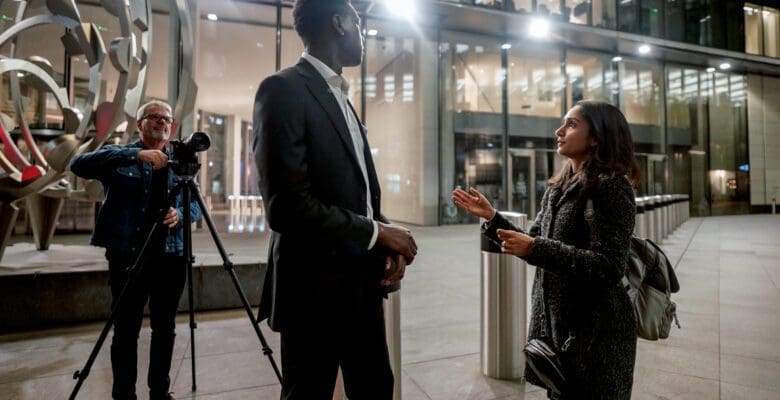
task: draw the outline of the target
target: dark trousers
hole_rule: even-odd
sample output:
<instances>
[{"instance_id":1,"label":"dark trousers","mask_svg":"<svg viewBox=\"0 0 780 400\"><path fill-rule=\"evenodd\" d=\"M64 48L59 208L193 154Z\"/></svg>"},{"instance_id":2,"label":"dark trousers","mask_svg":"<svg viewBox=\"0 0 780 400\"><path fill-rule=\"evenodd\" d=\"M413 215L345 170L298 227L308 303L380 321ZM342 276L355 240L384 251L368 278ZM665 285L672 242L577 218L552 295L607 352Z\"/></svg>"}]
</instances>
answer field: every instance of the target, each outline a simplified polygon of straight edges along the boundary
<instances>
[{"instance_id":1,"label":"dark trousers","mask_svg":"<svg viewBox=\"0 0 780 400\"><path fill-rule=\"evenodd\" d=\"M147 256L140 274L132 287L128 287L123 298L114 323L114 332L111 348L113 380L112 398L119 400L136 400L135 390L137 374L137 342L143 318L144 308L148 299L151 330L150 364L148 374L148 384L152 398L167 393L170 386L169 375L175 337L175 319L179 301L186 278L184 257L153 251ZM116 303L128 277L127 269L135 263L135 255L122 252L109 250L105 253L109 264L109 282L112 293L112 302Z\"/></svg>"},{"instance_id":2,"label":"dark trousers","mask_svg":"<svg viewBox=\"0 0 780 400\"><path fill-rule=\"evenodd\" d=\"M285 400L331 400L333 395L338 368L341 367L346 394L350 400L388 400L392 398L393 390L393 377L389 361L385 332L382 297L377 295L363 300L359 306L353 309L354 313L334 310L315 316L310 320L298 318L281 331L281 349L283 382L281 398Z\"/></svg>"}]
</instances>

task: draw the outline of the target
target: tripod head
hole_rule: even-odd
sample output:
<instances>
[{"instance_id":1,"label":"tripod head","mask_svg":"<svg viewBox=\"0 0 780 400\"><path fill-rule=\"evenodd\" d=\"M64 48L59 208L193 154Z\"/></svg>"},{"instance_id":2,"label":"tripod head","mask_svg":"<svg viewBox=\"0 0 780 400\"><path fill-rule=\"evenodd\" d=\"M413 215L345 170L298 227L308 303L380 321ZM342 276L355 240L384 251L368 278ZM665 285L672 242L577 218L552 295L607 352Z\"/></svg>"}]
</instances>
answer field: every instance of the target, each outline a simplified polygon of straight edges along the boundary
<instances>
[{"instance_id":1,"label":"tripod head","mask_svg":"<svg viewBox=\"0 0 780 400\"><path fill-rule=\"evenodd\" d=\"M199 170L201 165L196 154L197 153L207 150L211 144L210 137L205 132L197 131L186 138L182 140L174 140L170 141L172 157L168 164L174 172L185 180L192 180L194 176Z\"/></svg>"}]
</instances>

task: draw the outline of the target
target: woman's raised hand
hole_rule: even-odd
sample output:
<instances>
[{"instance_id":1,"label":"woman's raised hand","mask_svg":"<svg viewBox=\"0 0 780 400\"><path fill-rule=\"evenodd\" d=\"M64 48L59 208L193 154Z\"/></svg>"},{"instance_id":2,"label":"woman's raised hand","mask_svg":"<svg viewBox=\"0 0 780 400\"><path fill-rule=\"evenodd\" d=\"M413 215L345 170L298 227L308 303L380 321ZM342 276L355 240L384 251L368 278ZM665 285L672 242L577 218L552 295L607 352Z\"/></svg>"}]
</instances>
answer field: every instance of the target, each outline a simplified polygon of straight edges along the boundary
<instances>
[{"instance_id":1,"label":"woman's raised hand","mask_svg":"<svg viewBox=\"0 0 780 400\"><path fill-rule=\"evenodd\" d=\"M494 217L496 211L492 206L485 196L473 187L467 192L458 187L452 192L452 200L454 204L471 214L489 221Z\"/></svg>"}]
</instances>

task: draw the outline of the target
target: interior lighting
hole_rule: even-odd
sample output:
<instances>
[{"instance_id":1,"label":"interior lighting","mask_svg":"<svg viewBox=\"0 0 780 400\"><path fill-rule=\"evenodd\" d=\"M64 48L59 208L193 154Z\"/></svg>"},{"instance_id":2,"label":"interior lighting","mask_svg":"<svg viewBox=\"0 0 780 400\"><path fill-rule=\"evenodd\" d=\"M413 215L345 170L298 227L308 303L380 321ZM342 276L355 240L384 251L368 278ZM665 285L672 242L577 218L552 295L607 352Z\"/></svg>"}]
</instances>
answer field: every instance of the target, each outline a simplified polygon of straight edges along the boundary
<instances>
[{"instance_id":1,"label":"interior lighting","mask_svg":"<svg viewBox=\"0 0 780 400\"><path fill-rule=\"evenodd\" d=\"M728 63L721 63L719 66L720 69L723 70L727 70L731 68L731 65Z\"/></svg>"},{"instance_id":2,"label":"interior lighting","mask_svg":"<svg viewBox=\"0 0 780 400\"><path fill-rule=\"evenodd\" d=\"M620 62L624 59L620 56L616 56L612 58L612 62Z\"/></svg>"},{"instance_id":3,"label":"interior lighting","mask_svg":"<svg viewBox=\"0 0 780 400\"><path fill-rule=\"evenodd\" d=\"M638 50L639 54L645 55L650 53L651 49L651 48L649 45L645 44L638 46Z\"/></svg>"},{"instance_id":4,"label":"interior lighting","mask_svg":"<svg viewBox=\"0 0 780 400\"><path fill-rule=\"evenodd\" d=\"M540 38L544 38L548 37L550 28L549 22L546 19L537 18L532 20L529 26L529 34L533 37Z\"/></svg>"},{"instance_id":5,"label":"interior lighting","mask_svg":"<svg viewBox=\"0 0 780 400\"><path fill-rule=\"evenodd\" d=\"M374 29L370 29L367 31L367 35L370 36L377 36L378 34L378 30Z\"/></svg>"},{"instance_id":6,"label":"interior lighting","mask_svg":"<svg viewBox=\"0 0 780 400\"><path fill-rule=\"evenodd\" d=\"M509 43L505 43L501 45L501 49L507 50L512 48L512 45Z\"/></svg>"},{"instance_id":7,"label":"interior lighting","mask_svg":"<svg viewBox=\"0 0 780 400\"><path fill-rule=\"evenodd\" d=\"M385 7L393 14L400 17L411 19L414 17L415 13L414 0L385 0L384 3Z\"/></svg>"},{"instance_id":8,"label":"interior lighting","mask_svg":"<svg viewBox=\"0 0 780 400\"><path fill-rule=\"evenodd\" d=\"M209 13L208 15L207 13L207 19L211 21L216 21L218 20L218 16L217 15L213 13Z\"/></svg>"},{"instance_id":9,"label":"interior lighting","mask_svg":"<svg viewBox=\"0 0 780 400\"><path fill-rule=\"evenodd\" d=\"M712 73L716 71L716 68L712 67L708 67L705 72Z\"/></svg>"}]
</instances>

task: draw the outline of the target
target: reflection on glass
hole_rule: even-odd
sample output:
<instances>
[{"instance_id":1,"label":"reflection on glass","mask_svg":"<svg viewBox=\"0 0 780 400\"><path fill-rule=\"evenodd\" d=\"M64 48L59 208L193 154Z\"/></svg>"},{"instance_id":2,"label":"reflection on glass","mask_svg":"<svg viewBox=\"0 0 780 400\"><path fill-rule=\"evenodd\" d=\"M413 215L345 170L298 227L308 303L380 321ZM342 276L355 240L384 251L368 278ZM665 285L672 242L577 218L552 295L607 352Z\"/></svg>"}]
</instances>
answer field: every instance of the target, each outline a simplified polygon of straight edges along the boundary
<instances>
[{"instance_id":1,"label":"reflection on glass","mask_svg":"<svg viewBox=\"0 0 780 400\"><path fill-rule=\"evenodd\" d=\"M560 18L562 14L561 11L561 5L560 0L536 0L536 13L542 16L552 16L558 18Z\"/></svg>"},{"instance_id":2,"label":"reflection on glass","mask_svg":"<svg viewBox=\"0 0 780 400\"><path fill-rule=\"evenodd\" d=\"M196 107L198 114L197 128L210 134L212 144L209 150L199 154L202 162L200 181L204 196L215 211L228 209L227 196L256 194L256 172L248 159L252 141L247 142L248 126L253 117L253 100L260 82L275 71L276 45L276 7L235 1L198 0L199 12L202 17L198 25L198 43L196 77L198 92ZM205 18L209 14L216 14L217 20Z\"/></svg>"},{"instance_id":3,"label":"reflection on glass","mask_svg":"<svg viewBox=\"0 0 780 400\"><path fill-rule=\"evenodd\" d=\"M771 57L780 57L780 11L776 9L768 7L763 7L762 13L764 34L764 48L765 50L764 55Z\"/></svg>"},{"instance_id":4,"label":"reflection on glass","mask_svg":"<svg viewBox=\"0 0 780 400\"><path fill-rule=\"evenodd\" d=\"M554 131L559 127L563 112L563 100L565 85L561 69L561 51L555 48L524 46L518 46L508 50L508 85L509 135L508 182L509 200L508 209L528 214L530 218L535 217L548 179L553 174L548 174L546 158L539 156L546 154L535 149L555 149Z\"/></svg>"},{"instance_id":5,"label":"reflection on glass","mask_svg":"<svg viewBox=\"0 0 780 400\"><path fill-rule=\"evenodd\" d=\"M718 215L747 212L749 196L749 167L747 159L746 110L745 104L746 78L740 75L719 73L709 73L711 96L709 103L709 145L710 149L709 166L709 184L711 211L712 215Z\"/></svg>"},{"instance_id":6,"label":"reflection on glass","mask_svg":"<svg viewBox=\"0 0 780 400\"><path fill-rule=\"evenodd\" d=\"M493 38L454 32L444 32L439 50L441 62L442 107L441 128L441 214L440 222L445 224L475 222L475 218L459 212L449 199L449 194L455 186L467 187L474 186L485 194L497 209L506 208L506 199L504 179L503 140L504 126L502 114L502 89L505 73L501 67L501 42Z\"/></svg>"},{"instance_id":7,"label":"reflection on glass","mask_svg":"<svg viewBox=\"0 0 780 400\"><path fill-rule=\"evenodd\" d=\"M567 56L566 71L568 84L567 93L567 104L573 105L578 101L585 99L601 100L616 104L619 87L619 83L617 79L617 63L609 56L595 53L568 51Z\"/></svg>"},{"instance_id":8,"label":"reflection on glass","mask_svg":"<svg viewBox=\"0 0 780 400\"><path fill-rule=\"evenodd\" d=\"M241 124L242 139L241 144L241 151L240 180L241 184L240 195L252 195L256 196L260 194L258 186L258 175L253 150L254 137L251 123L247 121L242 121Z\"/></svg>"},{"instance_id":9,"label":"reflection on glass","mask_svg":"<svg viewBox=\"0 0 780 400\"><path fill-rule=\"evenodd\" d=\"M294 23L291 8L283 8L282 11L281 54L281 68L283 69L295 65L299 60L304 49L304 46L300 38L294 28Z\"/></svg>"},{"instance_id":10,"label":"reflection on glass","mask_svg":"<svg viewBox=\"0 0 780 400\"><path fill-rule=\"evenodd\" d=\"M514 6L512 6L512 2L513 1L509 0L509 9L516 11L520 13L531 13L533 4L532 5L532 0L514 0Z\"/></svg>"},{"instance_id":11,"label":"reflection on glass","mask_svg":"<svg viewBox=\"0 0 780 400\"><path fill-rule=\"evenodd\" d=\"M228 169L233 167L232 163L228 164L227 159L227 116L201 111L198 114L198 130L207 133L211 139L211 145L208 151L198 153L202 165L201 170L201 186L204 190L202 194L213 209L225 209L227 205L227 179L229 174Z\"/></svg>"},{"instance_id":12,"label":"reflection on glass","mask_svg":"<svg viewBox=\"0 0 780 400\"><path fill-rule=\"evenodd\" d=\"M615 0L591 0L592 8L592 25L596 27L600 27L608 29L616 29L616 7Z\"/></svg>"},{"instance_id":13,"label":"reflection on glass","mask_svg":"<svg viewBox=\"0 0 780 400\"><path fill-rule=\"evenodd\" d=\"M225 115L237 115L240 120L252 120L253 99L259 82L275 71L276 7L236 2L228 2L212 0L201 0L201 14L216 13L220 19L213 21L205 18L201 20L198 29L198 42L196 80L198 84L198 93L197 108ZM229 154L231 160L238 155Z\"/></svg>"},{"instance_id":14,"label":"reflection on glass","mask_svg":"<svg viewBox=\"0 0 780 400\"><path fill-rule=\"evenodd\" d=\"M588 25L593 18L591 11L591 4L590 0L565 0L564 15L568 16L567 18L568 22L578 24Z\"/></svg>"},{"instance_id":15,"label":"reflection on glass","mask_svg":"<svg viewBox=\"0 0 780 400\"><path fill-rule=\"evenodd\" d=\"M663 153L663 139L661 123L661 91L662 79L660 66L654 62L642 62L636 61L620 61L620 72L621 108L631 126L631 130L638 153Z\"/></svg>"},{"instance_id":16,"label":"reflection on glass","mask_svg":"<svg viewBox=\"0 0 780 400\"><path fill-rule=\"evenodd\" d=\"M745 52L747 53L760 55L763 54L763 29L761 7L750 3L745 3L743 8L745 21Z\"/></svg>"},{"instance_id":17,"label":"reflection on glass","mask_svg":"<svg viewBox=\"0 0 780 400\"><path fill-rule=\"evenodd\" d=\"M508 50L508 79L509 101L509 114L553 118L556 125L562 114L562 107L561 103L564 85L560 64L561 54L558 49L550 49L543 47L517 46Z\"/></svg>"},{"instance_id":18,"label":"reflection on glass","mask_svg":"<svg viewBox=\"0 0 780 400\"><path fill-rule=\"evenodd\" d=\"M374 33L366 39L366 125L368 129L368 137L382 192L382 211L389 219L419 223L425 218L423 214L423 170L424 162L422 137L435 134L423 116L436 114L435 105L422 99L438 95L435 80L436 71L435 34L414 30L405 24L393 23L371 19L366 27ZM435 214L428 218L435 220ZM359 77L356 70L355 79Z\"/></svg>"}]
</instances>

